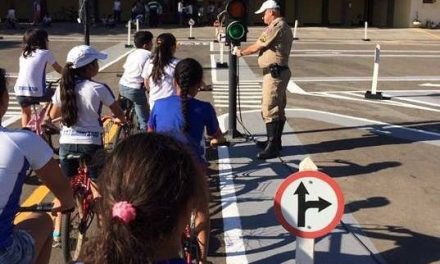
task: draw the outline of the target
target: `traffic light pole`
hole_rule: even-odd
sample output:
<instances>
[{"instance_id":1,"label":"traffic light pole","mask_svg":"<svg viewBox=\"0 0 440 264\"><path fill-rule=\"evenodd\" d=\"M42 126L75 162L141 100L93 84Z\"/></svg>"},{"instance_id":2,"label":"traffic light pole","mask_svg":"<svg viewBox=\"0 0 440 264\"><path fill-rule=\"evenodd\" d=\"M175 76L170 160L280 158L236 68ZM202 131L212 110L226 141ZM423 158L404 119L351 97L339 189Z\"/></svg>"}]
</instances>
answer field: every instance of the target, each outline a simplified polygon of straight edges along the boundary
<instances>
[{"instance_id":1,"label":"traffic light pole","mask_svg":"<svg viewBox=\"0 0 440 264\"><path fill-rule=\"evenodd\" d=\"M237 138L241 138L244 136L236 129L237 113L237 88L238 84L237 65L237 56L231 52L233 48L233 44L230 44L229 57L229 104L228 113L229 111L228 120L229 128L227 133L228 141L232 142L232 139Z\"/></svg>"},{"instance_id":2,"label":"traffic light pole","mask_svg":"<svg viewBox=\"0 0 440 264\"><path fill-rule=\"evenodd\" d=\"M89 23L88 4L88 0L83 0L83 14L84 32L84 41L85 45L90 45L90 27Z\"/></svg>"}]
</instances>

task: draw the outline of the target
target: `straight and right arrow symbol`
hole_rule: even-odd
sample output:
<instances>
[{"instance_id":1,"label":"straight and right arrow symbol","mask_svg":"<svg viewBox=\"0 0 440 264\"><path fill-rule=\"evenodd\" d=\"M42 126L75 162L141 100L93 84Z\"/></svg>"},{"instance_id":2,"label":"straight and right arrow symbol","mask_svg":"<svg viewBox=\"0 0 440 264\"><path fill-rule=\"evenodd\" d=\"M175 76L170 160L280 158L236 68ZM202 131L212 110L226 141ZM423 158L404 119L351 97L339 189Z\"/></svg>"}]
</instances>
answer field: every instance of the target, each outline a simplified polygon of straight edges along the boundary
<instances>
[{"instance_id":1,"label":"straight and right arrow symbol","mask_svg":"<svg viewBox=\"0 0 440 264\"><path fill-rule=\"evenodd\" d=\"M298 187L294 193L294 195L298 195L298 224L297 222L298 227L305 227L305 219L306 211L311 208L318 208L318 212L319 212L331 205L331 203L320 197L319 197L317 201L306 201L306 195L310 193L308 191L306 188L302 182L301 182Z\"/></svg>"}]
</instances>

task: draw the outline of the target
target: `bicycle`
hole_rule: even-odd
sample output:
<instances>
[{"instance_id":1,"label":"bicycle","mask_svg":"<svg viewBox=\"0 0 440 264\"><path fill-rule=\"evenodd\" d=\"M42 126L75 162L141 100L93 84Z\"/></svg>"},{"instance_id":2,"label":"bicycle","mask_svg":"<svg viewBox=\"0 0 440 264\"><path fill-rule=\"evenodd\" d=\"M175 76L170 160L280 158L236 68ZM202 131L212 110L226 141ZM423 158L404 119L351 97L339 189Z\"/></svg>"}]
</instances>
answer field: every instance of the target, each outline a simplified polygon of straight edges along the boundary
<instances>
[{"instance_id":1,"label":"bicycle","mask_svg":"<svg viewBox=\"0 0 440 264\"><path fill-rule=\"evenodd\" d=\"M61 233L61 246L65 263L70 263L73 261L77 261L80 255L83 244L86 238L86 233L92 222L96 213L95 208L95 202L92 190L92 182L89 176L87 165L88 158L85 154L79 153L74 153L67 155L67 159L71 159L78 160L80 165L78 169L78 174L74 176L69 180L74 194L74 198L76 205L74 211L69 213L63 214L62 218Z\"/></svg>"},{"instance_id":2,"label":"bicycle","mask_svg":"<svg viewBox=\"0 0 440 264\"><path fill-rule=\"evenodd\" d=\"M114 146L115 145L119 142L136 133L139 132L139 121L138 123L136 112L135 114L134 104L131 100L121 95L120 94L118 99L120 103L121 107L124 112L124 117L125 115L126 122L123 126L119 125L117 127L115 137L113 141Z\"/></svg>"},{"instance_id":3,"label":"bicycle","mask_svg":"<svg viewBox=\"0 0 440 264\"><path fill-rule=\"evenodd\" d=\"M195 214L194 210L191 214L190 224L189 222L186 227L184 232L182 235L182 244L183 256L187 264L198 264L201 259L201 251L199 242L196 234L195 233Z\"/></svg>"},{"instance_id":4,"label":"bicycle","mask_svg":"<svg viewBox=\"0 0 440 264\"><path fill-rule=\"evenodd\" d=\"M48 116L53 104L49 102L40 107L40 103L36 103L31 105L31 118L27 124L25 128L35 133L43 138L57 155L59 150L55 148L54 142L52 136L60 133L59 127L53 125L60 120L51 120ZM54 85L59 84L60 78L55 80L47 80L46 85L47 89L53 89ZM25 176L31 176L33 171L30 167Z\"/></svg>"}]
</instances>

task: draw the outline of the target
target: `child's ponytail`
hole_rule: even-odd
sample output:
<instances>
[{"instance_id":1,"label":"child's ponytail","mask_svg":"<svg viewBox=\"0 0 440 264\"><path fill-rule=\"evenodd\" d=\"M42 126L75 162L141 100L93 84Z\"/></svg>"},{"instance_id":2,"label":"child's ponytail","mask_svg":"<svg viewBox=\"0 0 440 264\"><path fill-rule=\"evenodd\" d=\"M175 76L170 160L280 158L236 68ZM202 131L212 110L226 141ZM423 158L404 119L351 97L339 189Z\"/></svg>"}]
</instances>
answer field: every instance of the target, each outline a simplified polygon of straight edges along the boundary
<instances>
[{"instance_id":1,"label":"child's ponytail","mask_svg":"<svg viewBox=\"0 0 440 264\"><path fill-rule=\"evenodd\" d=\"M68 62L63 69L62 74L60 85L60 91L61 105L62 105L61 109L62 123L68 127L73 126L77 121L78 116L77 111L77 107L75 91L75 80L76 70L72 68L72 63Z\"/></svg>"},{"instance_id":2,"label":"child's ponytail","mask_svg":"<svg viewBox=\"0 0 440 264\"><path fill-rule=\"evenodd\" d=\"M182 130L185 134L189 131L188 122L188 94L190 89L200 84L203 78L203 69L199 62L191 58L187 58L179 62L176 66L174 77L176 81L180 88L181 105L182 109L181 109L184 120L184 124Z\"/></svg>"}]
</instances>

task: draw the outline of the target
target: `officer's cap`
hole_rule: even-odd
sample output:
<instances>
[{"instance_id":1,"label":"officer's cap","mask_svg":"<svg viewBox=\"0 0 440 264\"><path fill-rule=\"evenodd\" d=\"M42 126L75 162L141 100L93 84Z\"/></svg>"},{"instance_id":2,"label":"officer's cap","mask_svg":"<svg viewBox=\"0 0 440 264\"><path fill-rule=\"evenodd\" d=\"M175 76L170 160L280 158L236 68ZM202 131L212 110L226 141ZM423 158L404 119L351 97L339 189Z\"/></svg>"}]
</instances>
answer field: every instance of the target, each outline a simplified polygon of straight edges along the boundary
<instances>
[{"instance_id":1,"label":"officer's cap","mask_svg":"<svg viewBox=\"0 0 440 264\"><path fill-rule=\"evenodd\" d=\"M278 4L278 3L273 0L266 0L262 5L259 10L256 11L255 14L259 14L265 12L266 9L278 9L280 8Z\"/></svg>"}]
</instances>

